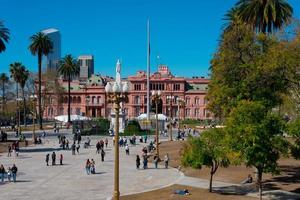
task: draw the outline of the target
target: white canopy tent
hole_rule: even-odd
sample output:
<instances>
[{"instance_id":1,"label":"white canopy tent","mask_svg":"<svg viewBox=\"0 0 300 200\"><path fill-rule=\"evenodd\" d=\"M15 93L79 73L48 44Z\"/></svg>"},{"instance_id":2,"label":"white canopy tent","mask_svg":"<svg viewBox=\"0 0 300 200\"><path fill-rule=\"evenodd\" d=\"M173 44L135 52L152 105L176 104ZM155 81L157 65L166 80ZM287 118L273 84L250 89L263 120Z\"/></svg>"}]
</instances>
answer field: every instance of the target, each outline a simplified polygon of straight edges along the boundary
<instances>
[{"instance_id":1,"label":"white canopy tent","mask_svg":"<svg viewBox=\"0 0 300 200\"><path fill-rule=\"evenodd\" d=\"M138 120L146 120L147 119L147 115L148 114L144 113L135 118ZM167 117L163 114L158 114L158 120L161 120L166 121ZM150 115L150 119L156 119L156 114L152 115Z\"/></svg>"},{"instance_id":2,"label":"white canopy tent","mask_svg":"<svg viewBox=\"0 0 300 200\"><path fill-rule=\"evenodd\" d=\"M71 121L75 121L78 120L80 121L85 120L89 120L91 119L85 116L75 115L71 115L70 118L71 116ZM61 116L57 116L56 115L55 120L65 123L69 122L68 121L68 115L59 115Z\"/></svg>"}]
</instances>

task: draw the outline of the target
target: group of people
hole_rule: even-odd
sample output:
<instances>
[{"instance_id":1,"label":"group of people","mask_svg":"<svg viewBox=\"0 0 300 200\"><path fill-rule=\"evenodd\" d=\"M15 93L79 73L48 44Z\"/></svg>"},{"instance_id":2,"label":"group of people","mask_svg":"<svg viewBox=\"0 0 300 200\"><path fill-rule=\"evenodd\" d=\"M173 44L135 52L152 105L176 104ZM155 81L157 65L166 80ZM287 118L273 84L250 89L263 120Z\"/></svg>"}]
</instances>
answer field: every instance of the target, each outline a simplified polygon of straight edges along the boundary
<instances>
[{"instance_id":1,"label":"group of people","mask_svg":"<svg viewBox=\"0 0 300 200\"><path fill-rule=\"evenodd\" d=\"M12 154L16 156L20 155L19 154L19 141L16 141L11 144L13 145L8 145L8 152L7 156L10 157L12 156Z\"/></svg>"},{"instance_id":2,"label":"group of people","mask_svg":"<svg viewBox=\"0 0 300 200\"><path fill-rule=\"evenodd\" d=\"M102 140L102 139L96 143L96 154L100 154L101 156L101 161L104 162L105 153L104 148L104 144L107 149L108 144L108 140L106 137L105 140Z\"/></svg>"},{"instance_id":3,"label":"group of people","mask_svg":"<svg viewBox=\"0 0 300 200\"><path fill-rule=\"evenodd\" d=\"M13 182L16 182L17 173L18 169L14 163L12 167L8 167L7 172L5 169L3 165L1 163L0 168L0 175L1 183L4 183L5 175L7 178L9 183L10 181L11 183L11 179Z\"/></svg>"},{"instance_id":4,"label":"group of people","mask_svg":"<svg viewBox=\"0 0 300 200\"><path fill-rule=\"evenodd\" d=\"M66 148L68 151L69 147L69 140L67 139L66 138L64 135L58 135L58 138L60 146L65 150Z\"/></svg>"},{"instance_id":5,"label":"group of people","mask_svg":"<svg viewBox=\"0 0 300 200\"><path fill-rule=\"evenodd\" d=\"M52 165L56 165L56 154L54 151L51 155ZM47 166L49 166L50 154L48 154L50 153L46 154L46 158L45 161ZM59 161L60 165L63 165L63 154L60 154Z\"/></svg>"},{"instance_id":6,"label":"group of people","mask_svg":"<svg viewBox=\"0 0 300 200\"><path fill-rule=\"evenodd\" d=\"M91 174L95 174L95 163L94 159L88 160L90 159L87 159L85 167L87 175Z\"/></svg>"}]
</instances>

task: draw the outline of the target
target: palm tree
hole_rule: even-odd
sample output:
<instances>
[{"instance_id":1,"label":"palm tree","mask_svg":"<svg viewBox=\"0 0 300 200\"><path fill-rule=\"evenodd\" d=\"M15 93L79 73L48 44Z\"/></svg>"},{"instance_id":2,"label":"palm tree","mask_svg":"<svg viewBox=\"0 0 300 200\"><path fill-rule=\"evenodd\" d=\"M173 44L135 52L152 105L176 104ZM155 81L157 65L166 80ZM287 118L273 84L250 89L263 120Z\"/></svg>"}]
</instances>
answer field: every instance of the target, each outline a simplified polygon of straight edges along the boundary
<instances>
[{"instance_id":1,"label":"palm tree","mask_svg":"<svg viewBox=\"0 0 300 200\"><path fill-rule=\"evenodd\" d=\"M68 79L68 122L71 122L70 113L70 109L71 97L70 92L71 88L70 85L71 79L75 76L79 74L79 64L77 60L72 57L72 55L68 54L70 55L67 55L61 60L59 64L58 73Z\"/></svg>"},{"instance_id":2,"label":"palm tree","mask_svg":"<svg viewBox=\"0 0 300 200\"><path fill-rule=\"evenodd\" d=\"M15 62L15 63L10 64L10 70L11 78L13 78L16 83L16 93L17 103L19 120L17 120L18 122L18 130L20 134L20 111L18 101L19 94L18 81L20 79L19 76L20 69L22 65L23 64L19 62Z\"/></svg>"},{"instance_id":3,"label":"palm tree","mask_svg":"<svg viewBox=\"0 0 300 200\"><path fill-rule=\"evenodd\" d=\"M26 104L25 93L24 89L27 79L28 81L29 75L29 71L24 67L26 66L21 66L19 73L19 77L18 81L22 90L23 102L23 106L24 122L25 128L27 124L26 121Z\"/></svg>"},{"instance_id":4,"label":"palm tree","mask_svg":"<svg viewBox=\"0 0 300 200\"><path fill-rule=\"evenodd\" d=\"M2 113L4 113L5 101L5 84L9 81L9 77L4 73L3 72L0 76L0 80L2 84Z\"/></svg>"},{"instance_id":5,"label":"palm tree","mask_svg":"<svg viewBox=\"0 0 300 200\"><path fill-rule=\"evenodd\" d=\"M39 87L38 92L39 118L40 129L42 129L42 116L43 118L41 99L41 70L42 60L42 56L45 55L45 56L49 54L53 48L53 44L50 38L46 35L41 32L39 32L34 35L30 37L31 43L29 47L29 49L33 55L38 55L38 83Z\"/></svg>"},{"instance_id":6,"label":"palm tree","mask_svg":"<svg viewBox=\"0 0 300 200\"><path fill-rule=\"evenodd\" d=\"M15 63L10 64L10 70L11 78L13 78L16 84L16 98L20 97L19 96L19 91L18 87L19 83L18 85L19 75L20 69L22 65L23 64L19 62L15 62Z\"/></svg>"},{"instance_id":7,"label":"palm tree","mask_svg":"<svg viewBox=\"0 0 300 200\"><path fill-rule=\"evenodd\" d=\"M9 29L5 28L2 21L0 21L0 53L6 50L6 46L5 43L8 43L9 39Z\"/></svg>"},{"instance_id":8,"label":"palm tree","mask_svg":"<svg viewBox=\"0 0 300 200\"><path fill-rule=\"evenodd\" d=\"M234 26L237 25L241 24L242 22L239 16L238 10L239 11L237 7L232 7L224 16L223 20L227 21L226 22L224 25L225 29L224 27L224 32L228 32L233 29Z\"/></svg>"},{"instance_id":9,"label":"palm tree","mask_svg":"<svg viewBox=\"0 0 300 200\"><path fill-rule=\"evenodd\" d=\"M281 28L285 24L290 22L293 13L293 9L286 0L239 0L236 4L238 11L239 16L242 21L252 26L254 30L258 32L267 33L271 33Z\"/></svg>"}]
</instances>

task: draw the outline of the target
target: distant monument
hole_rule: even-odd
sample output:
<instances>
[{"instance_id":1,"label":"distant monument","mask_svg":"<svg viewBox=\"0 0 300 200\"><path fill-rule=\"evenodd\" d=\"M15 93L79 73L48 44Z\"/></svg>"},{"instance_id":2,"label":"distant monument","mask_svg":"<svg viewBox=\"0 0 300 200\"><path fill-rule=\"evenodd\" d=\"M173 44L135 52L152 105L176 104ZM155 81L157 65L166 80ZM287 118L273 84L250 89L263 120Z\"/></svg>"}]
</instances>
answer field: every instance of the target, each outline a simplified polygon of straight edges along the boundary
<instances>
[{"instance_id":1,"label":"distant monument","mask_svg":"<svg viewBox=\"0 0 300 200\"><path fill-rule=\"evenodd\" d=\"M119 111L119 132L122 132L123 134L125 127L125 121L126 115L123 108L123 104L121 104L121 107ZM119 58L116 65L116 83L121 87L125 84L121 82L121 77L120 73L121 69L121 64L119 60ZM113 108L111 111L111 118L110 129L113 130L114 130L116 120L115 111Z\"/></svg>"}]
</instances>

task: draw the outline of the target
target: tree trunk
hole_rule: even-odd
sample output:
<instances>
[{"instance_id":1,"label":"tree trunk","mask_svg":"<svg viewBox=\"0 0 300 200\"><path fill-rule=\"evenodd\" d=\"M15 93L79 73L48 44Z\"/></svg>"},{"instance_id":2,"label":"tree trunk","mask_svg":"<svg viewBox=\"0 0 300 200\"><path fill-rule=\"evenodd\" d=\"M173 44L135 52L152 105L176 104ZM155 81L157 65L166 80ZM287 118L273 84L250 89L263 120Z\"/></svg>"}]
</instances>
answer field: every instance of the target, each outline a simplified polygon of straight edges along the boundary
<instances>
[{"instance_id":1,"label":"tree trunk","mask_svg":"<svg viewBox=\"0 0 300 200\"><path fill-rule=\"evenodd\" d=\"M212 192L212 187L213 173L213 167L211 167L210 178L209 188L209 192Z\"/></svg>"},{"instance_id":2,"label":"tree trunk","mask_svg":"<svg viewBox=\"0 0 300 200\"><path fill-rule=\"evenodd\" d=\"M22 88L23 100L23 113L24 117L23 115L24 126L27 127L26 118L26 102L24 88Z\"/></svg>"},{"instance_id":3,"label":"tree trunk","mask_svg":"<svg viewBox=\"0 0 300 200\"><path fill-rule=\"evenodd\" d=\"M260 169L257 169L257 174L258 172L257 176L258 174L257 181L259 193L259 199L262 200L262 169L258 168Z\"/></svg>"},{"instance_id":4,"label":"tree trunk","mask_svg":"<svg viewBox=\"0 0 300 200\"><path fill-rule=\"evenodd\" d=\"M20 126L19 113L20 115L20 104L18 100L19 97L18 92L19 91L18 87L18 83L16 81L16 95L17 99L16 97L17 103L17 110L18 108L16 115L17 120L18 122L17 121L18 127L18 131L21 129L19 128Z\"/></svg>"},{"instance_id":5,"label":"tree trunk","mask_svg":"<svg viewBox=\"0 0 300 200\"><path fill-rule=\"evenodd\" d=\"M4 100L5 96L5 83L3 80L2 87L2 113L4 113L5 99Z\"/></svg>"},{"instance_id":6,"label":"tree trunk","mask_svg":"<svg viewBox=\"0 0 300 200\"><path fill-rule=\"evenodd\" d=\"M42 53L40 52L38 52L38 101L39 107L38 105L39 113L39 124L41 131L43 128L43 123L42 125L43 115L42 111L41 98L42 98L41 95L42 95L41 92L41 74L42 66L41 68L42 62Z\"/></svg>"},{"instance_id":7,"label":"tree trunk","mask_svg":"<svg viewBox=\"0 0 300 200\"><path fill-rule=\"evenodd\" d=\"M70 100L71 96L70 91L70 86L71 78L69 74L68 79L68 121L70 124L71 121L70 112L70 108L71 98Z\"/></svg>"}]
</instances>

